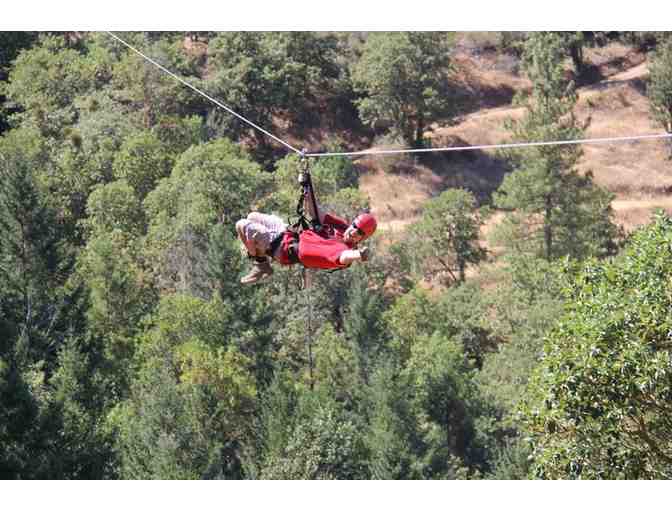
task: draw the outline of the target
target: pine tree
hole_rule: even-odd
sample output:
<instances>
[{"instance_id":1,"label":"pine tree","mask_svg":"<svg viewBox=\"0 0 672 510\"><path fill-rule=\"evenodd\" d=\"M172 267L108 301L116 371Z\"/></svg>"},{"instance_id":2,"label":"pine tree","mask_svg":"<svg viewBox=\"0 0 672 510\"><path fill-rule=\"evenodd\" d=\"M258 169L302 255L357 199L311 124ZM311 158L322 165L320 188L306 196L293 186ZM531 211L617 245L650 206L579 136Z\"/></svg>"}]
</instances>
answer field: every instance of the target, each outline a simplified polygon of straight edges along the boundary
<instances>
[{"instance_id":1,"label":"pine tree","mask_svg":"<svg viewBox=\"0 0 672 510\"><path fill-rule=\"evenodd\" d=\"M13 332L12 336L23 344L27 358L22 361L28 363L43 359L45 354L50 353L49 358L53 361L56 350L63 339L63 328L64 308L68 297L63 287L68 269L63 259L57 221L53 212L46 204L34 178L34 166L38 160L35 155L21 149L22 133L0 139L0 176L2 183L0 190L0 299L2 306L3 323Z\"/></svg>"},{"instance_id":2,"label":"pine tree","mask_svg":"<svg viewBox=\"0 0 672 510\"><path fill-rule=\"evenodd\" d=\"M582 175L575 168L582 153L579 145L553 145L528 148L508 155L514 171L506 176L495 197L495 204L499 207L514 211L498 231L502 240L516 252L532 252L550 260L566 255L582 258L591 255L607 255L615 250L614 240L619 233L611 221L611 194L594 184L590 171ZM564 50L562 38L553 32L534 32L525 43L524 67L533 84L532 92L526 103L527 114L522 120L508 123L515 141L551 141L580 139L583 133L574 116L573 109L577 99L573 83L564 78L562 63Z\"/></svg>"},{"instance_id":3,"label":"pine tree","mask_svg":"<svg viewBox=\"0 0 672 510\"><path fill-rule=\"evenodd\" d=\"M369 454L368 464L372 479L393 480L410 478L419 474L413 472L413 419L409 412L409 402L398 378L398 371L391 362L384 360L373 373L368 391L368 407L369 424L365 439Z\"/></svg>"},{"instance_id":4,"label":"pine tree","mask_svg":"<svg viewBox=\"0 0 672 510\"><path fill-rule=\"evenodd\" d=\"M662 45L655 53L651 61L650 68L650 82L647 91L650 101L651 110L655 119L668 133L672 133L672 39L665 41ZM672 158L672 144L670 144L670 155Z\"/></svg>"}]
</instances>

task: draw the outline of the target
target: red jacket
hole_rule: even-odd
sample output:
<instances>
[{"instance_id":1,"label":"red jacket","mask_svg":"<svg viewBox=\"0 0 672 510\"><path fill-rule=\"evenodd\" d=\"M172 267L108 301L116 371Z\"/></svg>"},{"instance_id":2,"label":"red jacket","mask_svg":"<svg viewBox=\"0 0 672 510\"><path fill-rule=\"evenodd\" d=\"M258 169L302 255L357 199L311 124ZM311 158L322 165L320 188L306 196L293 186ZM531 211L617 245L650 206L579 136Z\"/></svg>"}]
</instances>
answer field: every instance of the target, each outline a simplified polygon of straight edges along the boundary
<instances>
[{"instance_id":1,"label":"red jacket","mask_svg":"<svg viewBox=\"0 0 672 510\"><path fill-rule=\"evenodd\" d=\"M326 214L324 218L323 226L319 233L312 230L305 230L300 234L298 244L298 260L305 268L322 269L341 269L349 266L338 262L343 251L353 249L343 241L343 235L349 225L346 221L339 217ZM281 244L282 248L279 255L279 263L284 264L292 264L290 253L292 243L295 239L291 232L286 232Z\"/></svg>"}]
</instances>

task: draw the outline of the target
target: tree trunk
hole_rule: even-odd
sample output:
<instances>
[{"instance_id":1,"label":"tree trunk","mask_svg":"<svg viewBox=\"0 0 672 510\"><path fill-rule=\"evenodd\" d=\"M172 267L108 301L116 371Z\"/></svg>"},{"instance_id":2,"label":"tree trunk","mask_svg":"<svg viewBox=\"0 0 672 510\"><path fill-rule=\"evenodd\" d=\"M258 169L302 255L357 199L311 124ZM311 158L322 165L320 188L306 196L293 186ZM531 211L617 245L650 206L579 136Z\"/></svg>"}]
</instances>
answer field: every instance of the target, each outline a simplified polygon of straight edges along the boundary
<instances>
[{"instance_id":1,"label":"tree trunk","mask_svg":"<svg viewBox=\"0 0 672 510\"><path fill-rule=\"evenodd\" d=\"M579 41L570 45L570 54L574 65L576 70L577 77L580 76L583 71L583 58L582 45Z\"/></svg>"},{"instance_id":2,"label":"tree trunk","mask_svg":"<svg viewBox=\"0 0 672 510\"><path fill-rule=\"evenodd\" d=\"M425 123L424 121L424 117L421 113L418 117L418 120L416 124L415 137L414 144L414 148L422 148L423 144Z\"/></svg>"},{"instance_id":3,"label":"tree trunk","mask_svg":"<svg viewBox=\"0 0 672 510\"><path fill-rule=\"evenodd\" d=\"M551 222L552 216L552 202L551 197L549 194L545 199L545 216L544 229L545 251L546 260L550 261L552 253L552 241L553 243Z\"/></svg>"}]
</instances>

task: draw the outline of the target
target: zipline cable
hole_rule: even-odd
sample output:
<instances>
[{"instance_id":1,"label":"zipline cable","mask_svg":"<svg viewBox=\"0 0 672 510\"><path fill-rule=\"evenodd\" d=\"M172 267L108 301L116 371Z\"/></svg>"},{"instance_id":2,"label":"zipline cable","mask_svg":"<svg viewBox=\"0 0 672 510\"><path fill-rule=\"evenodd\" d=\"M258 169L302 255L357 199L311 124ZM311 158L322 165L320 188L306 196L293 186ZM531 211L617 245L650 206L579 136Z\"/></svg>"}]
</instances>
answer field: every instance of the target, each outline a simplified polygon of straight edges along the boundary
<instances>
[{"instance_id":1,"label":"zipline cable","mask_svg":"<svg viewBox=\"0 0 672 510\"><path fill-rule=\"evenodd\" d=\"M181 83L207 99L249 125L275 140L296 153L301 155L301 151L297 149L270 133L251 121L245 118L228 107L200 90L161 65L132 46L114 34L106 30L107 34L151 63Z\"/></svg>"},{"instance_id":2,"label":"zipline cable","mask_svg":"<svg viewBox=\"0 0 672 510\"><path fill-rule=\"evenodd\" d=\"M273 139L303 158L312 157L316 158L321 157L372 156L391 154L440 152L517 148L528 147L577 144L604 143L671 138L672 133L644 135L621 137L582 139L559 141L537 142L527 142L504 144L469 146L411 149L368 150L348 152L307 153L299 150L274 135L192 85L138 50L111 32L105 32L119 42L181 83L239 119Z\"/></svg>"},{"instance_id":3,"label":"zipline cable","mask_svg":"<svg viewBox=\"0 0 672 510\"><path fill-rule=\"evenodd\" d=\"M564 141L534 142L527 142L504 144L452 147L413 149L368 150L351 152L304 153L305 157L361 156L372 156L388 154L436 152L461 151L474 150L501 149L525 147L595 143L603 143L627 141L668 138L672 137L672 133L667 133L663 134L657 134L620 137L568 140Z\"/></svg>"}]
</instances>

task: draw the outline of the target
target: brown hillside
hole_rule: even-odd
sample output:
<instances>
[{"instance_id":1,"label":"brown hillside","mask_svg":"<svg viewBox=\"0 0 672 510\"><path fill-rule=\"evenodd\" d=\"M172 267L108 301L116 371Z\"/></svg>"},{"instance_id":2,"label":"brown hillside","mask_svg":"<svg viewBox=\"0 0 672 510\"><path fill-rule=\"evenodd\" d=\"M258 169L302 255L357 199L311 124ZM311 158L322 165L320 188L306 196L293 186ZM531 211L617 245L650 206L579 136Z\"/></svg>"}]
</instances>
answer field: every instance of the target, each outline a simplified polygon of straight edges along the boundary
<instances>
[{"instance_id":1,"label":"brown hillside","mask_svg":"<svg viewBox=\"0 0 672 510\"><path fill-rule=\"evenodd\" d=\"M491 155L480 150L458 153L445 153L415 159L396 157L366 157L358 162L364 172L360 186L371 196L373 211L380 216L383 228L397 231L415 220L425 200L452 186L466 186L478 195L489 193L500 184L503 174L501 164ZM603 48L586 50L586 58L591 70L589 75L600 81L579 88L579 100L576 111L578 118L588 124L586 138L620 137L663 132L651 118L645 90L648 72L645 55L621 44L614 44ZM628 230L647 221L654 208L663 207L672 212L672 169L667 142L649 140L603 144L586 144L580 167L583 171L592 170L597 182L616 194L614 205L617 221ZM526 80L482 57L477 59L461 55L454 57L462 74L461 81L479 98L485 98L492 91L494 99L481 101L483 106L461 117L454 126L437 128L430 135L435 146L456 146L506 143L509 137L503 125L505 118L522 116L524 109L511 107L511 90L530 86ZM509 103L492 107L508 97Z\"/></svg>"}]
</instances>

